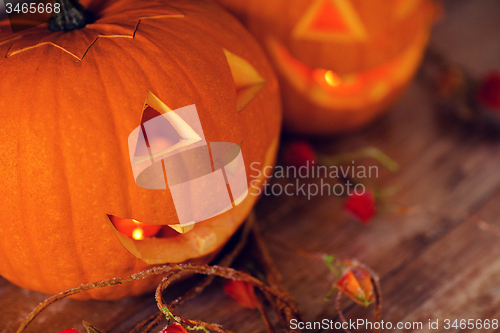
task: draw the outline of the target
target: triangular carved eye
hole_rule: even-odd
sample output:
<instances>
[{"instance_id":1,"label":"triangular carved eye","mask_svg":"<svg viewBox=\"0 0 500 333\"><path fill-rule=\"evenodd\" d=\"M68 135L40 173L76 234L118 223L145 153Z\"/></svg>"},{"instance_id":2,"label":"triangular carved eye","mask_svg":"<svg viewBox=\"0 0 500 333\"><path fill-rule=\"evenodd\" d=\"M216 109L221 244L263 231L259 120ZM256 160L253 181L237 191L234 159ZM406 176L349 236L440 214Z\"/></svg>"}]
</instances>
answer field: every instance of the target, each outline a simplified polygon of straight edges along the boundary
<instances>
[{"instance_id":1,"label":"triangular carved eye","mask_svg":"<svg viewBox=\"0 0 500 333\"><path fill-rule=\"evenodd\" d=\"M233 77L236 90L236 96L237 110L238 112L249 103L262 88L265 84L265 81L255 69L254 67L245 60L224 49L224 53L230 68Z\"/></svg>"},{"instance_id":2,"label":"triangular carved eye","mask_svg":"<svg viewBox=\"0 0 500 333\"><path fill-rule=\"evenodd\" d=\"M201 137L185 120L153 94L148 91L141 118L140 125L140 130L138 134L137 141L131 146L136 146L133 163L140 163L147 159L155 160L167 153L186 145L192 143L200 141Z\"/></svg>"},{"instance_id":3,"label":"triangular carved eye","mask_svg":"<svg viewBox=\"0 0 500 333\"><path fill-rule=\"evenodd\" d=\"M146 100L144 104L143 112L140 123L143 124L148 121L157 116L172 111L170 108L149 91L147 93Z\"/></svg>"},{"instance_id":4,"label":"triangular carved eye","mask_svg":"<svg viewBox=\"0 0 500 333\"><path fill-rule=\"evenodd\" d=\"M300 20L292 32L292 36L297 39L303 39L321 41L339 41L346 42L366 39L367 35L363 24L349 0L316 0L309 8L305 14Z\"/></svg>"},{"instance_id":5,"label":"triangular carved eye","mask_svg":"<svg viewBox=\"0 0 500 333\"><path fill-rule=\"evenodd\" d=\"M421 0L392 0L394 3L395 13L395 17L398 19L402 19L408 16L417 6L420 1Z\"/></svg>"}]
</instances>

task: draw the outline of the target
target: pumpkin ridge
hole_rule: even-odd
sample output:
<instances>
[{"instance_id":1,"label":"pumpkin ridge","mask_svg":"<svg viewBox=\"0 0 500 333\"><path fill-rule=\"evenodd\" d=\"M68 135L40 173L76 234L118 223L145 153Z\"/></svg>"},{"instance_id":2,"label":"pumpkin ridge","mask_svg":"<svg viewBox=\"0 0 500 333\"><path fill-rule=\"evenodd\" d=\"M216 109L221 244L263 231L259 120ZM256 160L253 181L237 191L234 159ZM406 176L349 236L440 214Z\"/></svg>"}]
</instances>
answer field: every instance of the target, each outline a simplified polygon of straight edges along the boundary
<instances>
[{"instance_id":1,"label":"pumpkin ridge","mask_svg":"<svg viewBox=\"0 0 500 333\"><path fill-rule=\"evenodd\" d=\"M184 63L183 65L184 60L180 58L175 56L175 54L168 52L169 50L166 45L155 45L164 51L164 56L182 72L183 76L182 78L186 84L185 85L185 91L186 91L198 97L202 97L202 90L200 90L205 88L196 84L196 78L193 78L189 73L191 69L185 67ZM203 26L196 25L196 22L190 22L190 29L189 33L196 31L198 34L203 33L205 39L210 38L212 42L217 43L218 39L211 33L207 32ZM220 52L216 52L220 55L220 61L215 62L211 63L216 67L220 65L226 66L229 71L229 66L225 57L223 49L221 46ZM182 40L175 35L171 33L171 40L174 41L174 44ZM176 105L175 109L177 108L187 106L185 105ZM199 51L193 49L193 52ZM170 104L169 107L173 107ZM235 106L236 109L236 103Z\"/></svg>"},{"instance_id":2,"label":"pumpkin ridge","mask_svg":"<svg viewBox=\"0 0 500 333\"><path fill-rule=\"evenodd\" d=\"M184 18L185 16L186 15L179 11L182 14L174 15L163 15L147 17L140 17L135 28L132 34L131 38L135 38L136 33L142 20L149 19L159 19L168 17L173 18ZM176 10L178 10L177 8Z\"/></svg>"},{"instance_id":3,"label":"pumpkin ridge","mask_svg":"<svg viewBox=\"0 0 500 333\"><path fill-rule=\"evenodd\" d=\"M123 157L126 161L128 158L128 151L122 147L117 124L118 122L117 118L114 113L110 113L112 120L109 127L106 130L111 131L110 127L112 127L114 135L110 136L115 139L114 146L117 150L116 155ZM130 192L134 189L127 185L127 191L123 191L124 199L129 214L133 213L129 209L129 207L132 207L132 196ZM101 80L99 80L99 84L100 83L105 96L106 102L105 104L108 105L113 102L112 96L110 96L109 91L106 84ZM95 67L99 74L99 78L103 78L103 73L101 70L100 64L96 62ZM127 177L127 173L123 168L119 168L116 170L120 172L124 179ZM140 63L136 62L137 65L140 69Z\"/></svg>"},{"instance_id":4,"label":"pumpkin ridge","mask_svg":"<svg viewBox=\"0 0 500 333\"><path fill-rule=\"evenodd\" d=\"M29 227L30 222L29 219L19 219L21 220L23 232L27 232L29 239L36 239L36 231ZM25 275L18 266L17 269L13 270L14 274L25 284L29 285L32 282L26 279ZM20 199L21 203L20 206L22 211L25 211L27 207L27 200L25 200L25 196L23 193L24 188L22 186L18 186L20 193ZM17 163L18 169L16 174L18 182L18 184L22 184L23 182L22 178L25 178L25 174L23 169L20 163ZM38 272L43 272L43 266L41 262L37 260L34 260L32 255L28 256L28 260L35 264ZM30 250L28 250L30 254L37 253L37 248L34 242L25 242L24 244ZM45 285L49 282L46 278L45 274L39 274L42 281L38 281L38 284ZM21 149L22 144L18 138L17 145L17 151L19 156L23 153ZM10 256L4 254L1 259L4 260ZM3 245L7 243L2 242ZM16 267L14 266L11 264L12 267Z\"/></svg>"},{"instance_id":5,"label":"pumpkin ridge","mask_svg":"<svg viewBox=\"0 0 500 333\"><path fill-rule=\"evenodd\" d=\"M67 170L65 150L60 144L54 144L54 151L56 152L56 156L60 156L60 161L57 161L61 169L60 175L66 180L62 182L64 184L66 193L70 193L66 197L66 205L70 208L66 210L68 217L69 224L71 225L70 230L70 237L66 237L64 240L72 244L71 250L78 255L73 258L77 258L77 262L75 262L71 271L71 274L75 274L74 269L78 269L78 275L82 276L86 279L89 277L82 265L82 252L79 248L77 242L78 241L77 237L78 233L75 229L78 225L73 222L73 202L71 196L72 193L66 170ZM60 116L62 112L62 107L56 107L56 119L59 120L55 122L56 126L55 133L60 134L61 122L62 117ZM47 284L46 274L47 270L42 267L43 280ZM54 273L61 274L61 272L51 272ZM49 269L49 274L51 273Z\"/></svg>"},{"instance_id":6,"label":"pumpkin ridge","mask_svg":"<svg viewBox=\"0 0 500 333\"><path fill-rule=\"evenodd\" d=\"M20 48L19 50L11 51L15 44L14 42L27 35L13 37L0 42L0 46L6 43L13 42L9 48L5 57L9 58L20 53L46 45L53 46L58 48L67 53L75 58L79 61L83 61L84 58L89 51L91 47L95 44L98 39L103 38L127 38L134 39L139 28L140 23L144 20L149 19L174 18L183 18L186 16L176 8L174 9L180 13L178 14L169 14L153 16L139 17L137 22L131 34L129 35L97 35L84 51L81 57L72 52L68 50L64 47L54 42L44 42L31 46Z\"/></svg>"},{"instance_id":7,"label":"pumpkin ridge","mask_svg":"<svg viewBox=\"0 0 500 333\"><path fill-rule=\"evenodd\" d=\"M15 265L13 264L11 259L6 255L5 247L8 245L4 242L0 242L0 253L2 260L2 261L7 262L11 269L11 271L16 272L16 275L19 275L18 271L15 269ZM23 229L27 230L26 225L27 221L22 219L21 219L20 223L22 223ZM19 191L21 192L20 194L21 200L23 197L22 193L23 189L21 186L18 186ZM17 155L19 155L20 145L19 141L17 141ZM19 175L22 175L22 172L19 172L19 170L16 170L16 174L18 179L19 179ZM24 200L22 200L20 206L22 210L24 206ZM21 165L17 164L17 168L19 169ZM30 245L31 249L33 246L31 243Z\"/></svg>"}]
</instances>

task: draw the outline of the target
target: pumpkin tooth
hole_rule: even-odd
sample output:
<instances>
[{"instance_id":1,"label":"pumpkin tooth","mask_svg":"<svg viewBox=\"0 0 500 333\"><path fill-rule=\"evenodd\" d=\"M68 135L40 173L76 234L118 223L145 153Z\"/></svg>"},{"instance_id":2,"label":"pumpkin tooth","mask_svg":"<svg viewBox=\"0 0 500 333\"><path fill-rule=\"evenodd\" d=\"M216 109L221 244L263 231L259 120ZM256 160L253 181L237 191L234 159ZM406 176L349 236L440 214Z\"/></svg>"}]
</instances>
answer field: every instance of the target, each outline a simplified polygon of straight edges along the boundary
<instances>
[{"instance_id":1,"label":"pumpkin tooth","mask_svg":"<svg viewBox=\"0 0 500 333\"><path fill-rule=\"evenodd\" d=\"M194 221L186 224L182 224L168 225L169 227L182 234L186 233L194 228L195 223Z\"/></svg>"}]
</instances>

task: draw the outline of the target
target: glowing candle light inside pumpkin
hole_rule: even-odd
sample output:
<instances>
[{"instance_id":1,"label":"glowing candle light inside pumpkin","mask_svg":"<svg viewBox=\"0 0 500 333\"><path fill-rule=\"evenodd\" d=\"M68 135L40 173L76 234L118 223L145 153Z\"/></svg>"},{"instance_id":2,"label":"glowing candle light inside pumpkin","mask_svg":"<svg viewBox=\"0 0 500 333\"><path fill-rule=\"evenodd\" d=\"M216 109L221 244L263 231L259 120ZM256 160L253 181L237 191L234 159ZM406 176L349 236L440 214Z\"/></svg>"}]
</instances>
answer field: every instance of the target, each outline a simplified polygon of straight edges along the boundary
<instances>
[{"instance_id":1,"label":"glowing candle light inside pumpkin","mask_svg":"<svg viewBox=\"0 0 500 333\"><path fill-rule=\"evenodd\" d=\"M134 219L127 219L116 217L117 216L108 215L111 222L117 230L131 238L135 240L142 240L148 237L153 237L157 235L160 230L163 226L161 225L155 225L145 224L138 221Z\"/></svg>"},{"instance_id":2,"label":"glowing candle light inside pumpkin","mask_svg":"<svg viewBox=\"0 0 500 333\"><path fill-rule=\"evenodd\" d=\"M331 86L334 87L339 86L342 81L339 76L334 73L330 70L328 70L324 75L326 83Z\"/></svg>"},{"instance_id":3,"label":"glowing candle light inside pumpkin","mask_svg":"<svg viewBox=\"0 0 500 333\"><path fill-rule=\"evenodd\" d=\"M136 240L140 240L144 239L144 233L143 229L139 227L139 228L134 229L132 234L132 238L134 238Z\"/></svg>"}]
</instances>

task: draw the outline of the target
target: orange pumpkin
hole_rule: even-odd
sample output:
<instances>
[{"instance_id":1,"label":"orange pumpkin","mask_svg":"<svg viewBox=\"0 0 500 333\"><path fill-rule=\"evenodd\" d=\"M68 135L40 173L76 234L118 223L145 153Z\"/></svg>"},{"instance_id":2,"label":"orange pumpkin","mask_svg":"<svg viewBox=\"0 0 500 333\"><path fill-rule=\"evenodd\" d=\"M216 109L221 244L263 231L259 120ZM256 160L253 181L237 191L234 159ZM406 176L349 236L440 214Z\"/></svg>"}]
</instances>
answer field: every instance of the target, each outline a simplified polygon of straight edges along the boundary
<instances>
[{"instance_id":1,"label":"orange pumpkin","mask_svg":"<svg viewBox=\"0 0 500 333\"><path fill-rule=\"evenodd\" d=\"M396 101L416 71L427 43L435 6L431 0L255 0L217 0L237 15L264 46L278 73L283 95L285 128L291 131L312 134L326 134L356 129L370 122Z\"/></svg>"},{"instance_id":2,"label":"orange pumpkin","mask_svg":"<svg viewBox=\"0 0 500 333\"><path fill-rule=\"evenodd\" d=\"M104 1L82 1L98 19L81 30L52 32L44 25L13 34L6 21L0 23L1 122L4 129L1 133L0 150L4 194L1 201L0 246L0 275L22 287L50 294L86 283L107 278L125 276L163 262L208 262L242 223L257 198L252 186L247 197L233 209L194 225L190 230L175 227L177 216L169 190L147 190L136 185L130 162L127 139L132 130L140 125L144 103L149 91L172 110L195 103L207 142L233 142L240 145L247 170L250 163L258 162L262 168L273 164L280 130L281 110L277 80L259 45L237 20L215 5L199 0L158 0L146 1L116 0ZM115 299L137 295L153 290L160 278L80 294L78 298ZM127 236L127 223L134 220L157 229L136 239Z\"/></svg>"}]
</instances>

